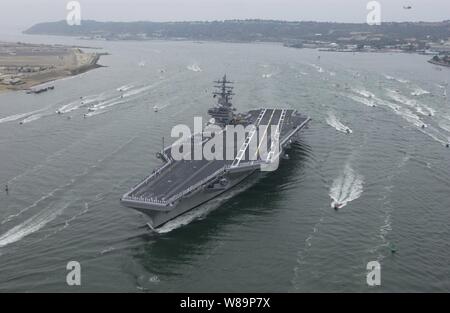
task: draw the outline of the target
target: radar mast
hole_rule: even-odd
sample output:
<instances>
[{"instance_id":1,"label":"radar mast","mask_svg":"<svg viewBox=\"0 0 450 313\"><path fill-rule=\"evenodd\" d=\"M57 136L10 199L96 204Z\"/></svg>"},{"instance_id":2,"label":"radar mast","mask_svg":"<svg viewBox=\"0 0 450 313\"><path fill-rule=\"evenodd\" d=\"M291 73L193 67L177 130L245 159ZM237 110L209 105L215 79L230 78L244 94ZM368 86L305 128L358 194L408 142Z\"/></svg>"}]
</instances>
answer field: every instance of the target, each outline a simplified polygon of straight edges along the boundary
<instances>
[{"instance_id":1,"label":"radar mast","mask_svg":"<svg viewBox=\"0 0 450 313\"><path fill-rule=\"evenodd\" d=\"M208 114L214 119L216 124L220 124L223 126L229 124L233 120L234 116L233 112L235 109L231 102L232 98L235 94L233 92L234 86L230 86L234 83L232 81L228 81L225 74L222 79L223 80L214 81L216 90L213 94L213 98L218 98L217 104L212 108L208 110Z\"/></svg>"}]
</instances>

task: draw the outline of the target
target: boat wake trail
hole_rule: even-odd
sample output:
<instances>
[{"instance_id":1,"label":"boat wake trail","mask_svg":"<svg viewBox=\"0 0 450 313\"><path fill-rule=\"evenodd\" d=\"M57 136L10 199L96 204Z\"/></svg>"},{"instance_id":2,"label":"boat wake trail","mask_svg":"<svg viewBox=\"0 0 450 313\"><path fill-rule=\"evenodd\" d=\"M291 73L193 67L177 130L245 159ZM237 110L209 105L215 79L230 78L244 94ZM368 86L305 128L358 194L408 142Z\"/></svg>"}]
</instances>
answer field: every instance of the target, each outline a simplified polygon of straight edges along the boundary
<instances>
[{"instance_id":1,"label":"boat wake trail","mask_svg":"<svg viewBox=\"0 0 450 313\"><path fill-rule=\"evenodd\" d=\"M422 104L415 100L411 99L408 98L395 91L391 90L388 89L388 96L392 99L398 103L403 104L416 109L417 112L425 116L434 116L435 112L435 110L423 104Z\"/></svg>"},{"instance_id":2,"label":"boat wake trail","mask_svg":"<svg viewBox=\"0 0 450 313\"><path fill-rule=\"evenodd\" d=\"M418 116L412 112L407 108L402 107L395 103L381 99L377 98L375 98L376 101L378 105L381 105L387 107L391 109L398 115L411 124L419 128L426 127L427 125L421 120L419 116Z\"/></svg>"},{"instance_id":3,"label":"boat wake trail","mask_svg":"<svg viewBox=\"0 0 450 313\"><path fill-rule=\"evenodd\" d=\"M39 164L36 165L31 168L28 169L16 176L9 179L6 183L8 185L26 176L31 173L34 173L41 169L46 165L53 161L55 158L60 156L64 153L66 152L75 145L79 143L79 141L74 141L69 145L57 151L53 154L49 156L45 159L43 163Z\"/></svg>"},{"instance_id":4,"label":"boat wake trail","mask_svg":"<svg viewBox=\"0 0 450 313\"><path fill-rule=\"evenodd\" d=\"M444 146L450 144L450 137L446 136L446 135L441 133L438 129L435 128L430 126L425 129L420 129L420 131L434 140Z\"/></svg>"},{"instance_id":5,"label":"boat wake trail","mask_svg":"<svg viewBox=\"0 0 450 313\"><path fill-rule=\"evenodd\" d=\"M143 94L168 80L169 79L165 79L152 84L135 88L134 87L130 87L127 92L126 92L121 95L111 98L105 100L89 107L89 112L83 116L87 117L91 117L102 114L106 113L112 110L114 106L128 103L139 98Z\"/></svg>"},{"instance_id":6,"label":"boat wake trail","mask_svg":"<svg viewBox=\"0 0 450 313\"><path fill-rule=\"evenodd\" d=\"M89 204L87 203L84 204L84 209L82 210L78 213L64 221L63 220L62 226L58 228L54 231L46 235L40 240L38 241L42 241L47 239L52 236L53 236L69 227L71 223L77 219L81 216L85 214L89 211Z\"/></svg>"},{"instance_id":7,"label":"boat wake trail","mask_svg":"<svg viewBox=\"0 0 450 313\"><path fill-rule=\"evenodd\" d=\"M55 219L68 205L65 206L65 207L48 210L44 210L20 224L14 227L2 235L0 237L0 248L4 247L12 243L16 242L29 235L39 230L47 224Z\"/></svg>"},{"instance_id":8,"label":"boat wake trail","mask_svg":"<svg viewBox=\"0 0 450 313\"><path fill-rule=\"evenodd\" d=\"M324 73L325 71L322 67L316 64L309 64L316 69L318 73Z\"/></svg>"},{"instance_id":9,"label":"boat wake trail","mask_svg":"<svg viewBox=\"0 0 450 313\"><path fill-rule=\"evenodd\" d=\"M374 94L369 91L368 91L364 89L360 89L352 88L352 92L354 92L354 93L359 95L365 98L374 98L375 96Z\"/></svg>"},{"instance_id":10,"label":"boat wake trail","mask_svg":"<svg viewBox=\"0 0 450 313\"><path fill-rule=\"evenodd\" d=\"M294 268L294 277L292 278L292 282L295 289L298 289L298 281L300 277L303 266L307 264L306 258L307 258L312 246L312 243L315 237L318 235L320 228L324 221L324 212L325 211L321 210L321 214L319 219L317 223L313 225L312 231L307 237L304 242L304 246L303 249L298 251L297 256L296 265Z\"/></svg>"},{"instance_id":11,"label":"boat wake trail","mask_svg":"<svg viewBox=\"0 0 450 313\"><path fill-rule=\"evenodd\" d=\"M333 201L331 205L333 208L338 206L341 208L345 206L350 202L355 200L359 198L363 192L363 176L358 174L347 164L343 173L336 179L334 181L330 189L329 195Z\"/></svg>"},{"instance_id":12,"label":"boat wake trail","mask_svg":"<svg viewBox=\"0 0 450 313\"><path fill-rule=\"evenodd\" d=\"M78 109L84 107L91 105L97 102L105 100L106 98L105 94L99 94L101 95L96 95L88 96L84 97L79 100L77 100L63 106L56 110L56 113L61 114L68 113Z\"/></svg>"},{"instance_id":13,"label":"boat wake trail","mask_svg":"<svg viewBox=\"0 0 450 313\"><path fill-rule=\"evenodd\" d=\"M199 67L199 65L195 63L194 64L187 66L187 69L194 72L200 72L204 71Z\"/></svg>"},{"instance_id":14,"label":"boat wake trail","mask_svg":"<svg viewBox=\"0 0 450 313\"><path fill-rule=\"evenodd\" d=\"M337 118L331 111L330 113L329 111L328 116L326 119L327 124L334 128L338 131L345 133L352 133L352 130L348 127L341 123Z\"/></svg>"},{"instance_id":15,"label":"boat wake trail","mask_svg":"<svg viewBox=\"0 0 450 313\"><path fill-rule=\"evenodd\" d=\"M155 84L151 84L149 85L133 89L129 89L129 91L123 94L123 96L124 98L140 94L149 90L155 86Z\"/></svg>"},{"instance_id":16,"label":"boat wake trail","mask_svg":"<svg viewBox=\"0 0 450 313\"><path fill-rule=\"evenodd\" d=\"M87 107L89 112L83 116L90 117L111 111L113 106L126 103L133 100L166 80L162 80L149 85L139 86L136 87L134 84L127 84L116 89L112 94L105 92L101 94L83 97L79 99L64 105L55 111L57 114L63 114L71 112L78 109Z\"/></svg>"},{"instance_id":17,"label":"boat wake trail","mask_svg":"<svg viewBox=\"0 0 450 313\"><path fill-rule=\"evenodd\" d=\"M179 98L179 96L176 96L169 98L165 100L165 101L158 104L153 107L154 110L160 111L173 105L174 105L175 102L174 101Z\"/></svg>"},{"instance_id":18,"label":"boat wake trail","mask_svg":"<svg viewBox=\"0 0 450 313\"><path fill-rule=\"evenodd\" d=\"M308 76L309 74L310 73L300 71L299 74L296 75L297 78L299 78L303 76Z\"/></svg>"},{"instance_id":19,"label":"boat wake trail","mask_svg":"<svg viewBox=\"0 0 450 313\"><path fill-rule=\"evenodd\" d=\"M20 240L26 236L39 230L62 213L62 211L72 204L68 202L61 208L61 204L57 202L48 207L24 222L14 227L2 235L0 237L0 248L12 243ZM15 214L9 216L1 222L2 225L11 222L23 214L36 207L42 202L49 199L54 198L56 199L55 194L60 191L64 192L77 183L82 178L89 174L92 169L96 168L101 164L114 156L139 137L142 133L139 133L120 145L112 152L89 166L81 173L72 178L67 184L56 188L30 205L22 209ZM83 211L72 218L65 221L63 227L57 230L57 232L69 226L70 222L88 211L89 205L86 203Z\"/></svg>"},{"instance_id":20,"label":"boat wake trail","mask_svg":"<svg viewBox=\"0 0 450 313\"><path fill-rule=\"evenodd\" d=\"M449 133L450 133L450 122L449 122L445 120L444 120L439 123L439 127Z\"/></svg>"},{"instance_id":21,"label":"boat wake trail","mask_svg":"<svg viewBox=\"0 0 450 313\"><path fill-rule=\"evenodd\" d=\"M95 116L96 115L105 113L109 111L111 109L107 109L116 105L125 103L127 102L123 100L119 100L115 99L114 101L106 101L90 108L89 113L86 114L87 117Z\"/></svg>"},{"instance_id":22,"label":"boat wake trail","mask_svg":"<svg viewBox=\"0 0 450 313\"><path fill-rule=\"evenodd\" d=\"M366 96L361 93L362 94L358 93L363 97L351 94L342 94L346 97L354 101L365 105L371 107L375 107L377 106L373 99L375 97L373 96L368 96L369 94L365 94L368 95Z\"/></svg>"},{"instance_id":23,"label":"boat wake trail","mask_svg":"<svg viewBox=\"0 0 450 313\"><path fill-rule=\"evenodd\" d=\"M380 261L384 259L386 255L385 251L389 248L393 250L393 246L389 239L389 234L392 230L392 219L393 205L390 199L391 194L392 194L395 187L393 183L394 178L398 175L409 161L411 156L407 155L402 157L395 168L391 172L391 173L388 177L387 175L386 184L381 194L379 200L382 201L382 209L381 224L379 228L379 232L378 236L381 241L373 248L368 251L371 253L377 254L377 260Z\"/></svg>"},{"instance_id":24,"label":"boat wake trail","mask_svg":"<svg viewBox=\"0 0 450 313\"><path fill-rule=\"evenodd\" d=\"M47 114L41 113L37 114L36 114L29 116L21 121L20 120L20 124L26 124L40 119L47 116L52 115L48 113Z\"/></svg>"},{"instance_id":25,"label":"boat wake trail","mask_svg":"<svg viewBox=\"0 0 450 313\"><path fill-rule=\"evenodd\" d=\"M385 75L384 76L387 80L396 81L403 84L409 83L409 81L405 79L393 77L394 76Z\"/></svg>"},{"instance_id":26,"label":"boat wake trail","mask_svg":"<svg viewBox=\"0 0 450 313\"><path fill-rule=\"evenodd\" d=\"M122 86L116 89L117 91L122 92L132 89L135 86L132 84L129 84Z\"/></svg>"},{"instance_id":27,"label":"boat wake trail","mask_svg":"<svg viewBox=\"0 0 450 313\"><path fill-rule=\"evenodd\" d=\"M418 88L416 89L412 92L411 93L412 96L417 96L415 97L423 95L430 94L430 92L421 88Z\"/></svg>"},{"instance_id":28,"label":"boat wake trail","mask_svg":"<svg viewBox=\"0 0 450 313\"><path fill-rule=\"evenodd\" d=\"M423 111L422 107L418 106L416 101L405 98L400 95L392 95L397 92L388 90L395 102L388 101L375 97L374 99L378 105L384 106L392 109L395 113L401 117L409 123L415 126L421 132L434 140L442 145L447 146L450 142L450 137L438 130L438 128L426 124L419 116L414 113L409 109L405 107L398 105L398 103L407 104L408 106L415 107L418 113L422 113L422 115L433 116L435 112L432 108L425 106L425 108L428 112ZM445 131L448 131L447 126L444 119L437 126Z\"/></svg>"},{"instance_id":29,"label":"boat wake trail","mask_svg":"<svg viewBox=\"0 0 450 313\"><path fill-rule=\"evenodd\" d=\"M2 118L0 118L0 124L8 122L16 121L20 119L26 118L30 116L34 115L44 110L35 110L37 111L26 112L28 113L17 114Z\"/></svg>"}]
</instances>

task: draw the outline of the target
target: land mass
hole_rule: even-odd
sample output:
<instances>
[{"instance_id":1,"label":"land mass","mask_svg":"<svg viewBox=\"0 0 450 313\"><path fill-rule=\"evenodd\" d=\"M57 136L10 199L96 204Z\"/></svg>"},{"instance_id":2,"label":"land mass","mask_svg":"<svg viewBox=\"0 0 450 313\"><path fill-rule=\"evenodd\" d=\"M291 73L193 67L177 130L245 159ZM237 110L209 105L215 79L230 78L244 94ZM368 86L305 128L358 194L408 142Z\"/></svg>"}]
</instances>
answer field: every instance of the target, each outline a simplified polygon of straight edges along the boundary
<instances>
[{"instance_id":1,"label":"land mass","mask_svg":"<svg viewBox=\"0 0 450 313\"><path fill-rule=\"evenodd\" d=\"M102 53L89 53L83 52L79 47L71 47L59 45L48 45L0 42L0 92L10 90L24 90L44 83L62 78L79 74L99 67L98 62Z\"/></svg>"},{"instance_id":2,"label":"land mass","mask_svg":"<svg viewBox=\"0 0 450 313\"><path fill-rule=\"evenodd\" d=\"M281 42L290 47L303 48L331 48L345 48L348 44L357 47L370 47L375 49L396 48L411 51L422 49L432 48L437 51L450 51L449 35L450 31L450 21L436 22L384 22L380 25L373 26L363 23L291 22L271 20L235 20L204 22L101 22L89 20L83 20L80 26L70 26L64 21L36 24L24 32L28 34L38 34L72 36L78 36L86 39L107 40L152 40L156 39L175 40L253 42L257 41L272 42Z\"/></svg>"}]
</instances>

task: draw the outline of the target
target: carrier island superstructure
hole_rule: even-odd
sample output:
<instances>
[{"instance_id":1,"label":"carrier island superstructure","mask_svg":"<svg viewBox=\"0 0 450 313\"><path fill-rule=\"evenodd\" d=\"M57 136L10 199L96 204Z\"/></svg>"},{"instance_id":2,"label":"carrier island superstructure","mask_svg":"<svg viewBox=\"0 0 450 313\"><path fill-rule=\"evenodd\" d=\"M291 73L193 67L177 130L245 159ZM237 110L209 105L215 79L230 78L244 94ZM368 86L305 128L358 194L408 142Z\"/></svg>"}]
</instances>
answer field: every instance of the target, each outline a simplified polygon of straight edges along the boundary
<instances>
[{"instance_id":1,"label":"carrier island superstructure","mask_svg":"<svg viewBox=\"0 0 450 313\"><path fill-rule=\"evenodd\" d=\"M298 113L294 109L271 108L263 108L241 113L237 113L231 102L233 94L233 83L225 76L220 80L215 82L217 90L213 94L217 101L214 107L208 110L211 120L204 126L203 131L193 134L183 144L179 141L161 150L157 155L165 163L144 180L134 187L121 198L122 205L135 209L149 216L150 220L148 225L152 228L157 228L169 221L221 195L241 183L255 172L276 170L280 157L284 155L286 149L299 135L300 131L306 127L311 118ZM175 158L173 151L184 152L186 145L191 148L191 152L198 148L206 147L210 140L217 139L218 133L223 139L223 148L220 153L224 157L214 158L198 157ZM244 129L242 136L236 135L236 129ZM213 135L209 129L217 130ZM217 146L211 150L216 152ZM233 132L229 131L233 125Z\"/></svg>"}]
</instances>

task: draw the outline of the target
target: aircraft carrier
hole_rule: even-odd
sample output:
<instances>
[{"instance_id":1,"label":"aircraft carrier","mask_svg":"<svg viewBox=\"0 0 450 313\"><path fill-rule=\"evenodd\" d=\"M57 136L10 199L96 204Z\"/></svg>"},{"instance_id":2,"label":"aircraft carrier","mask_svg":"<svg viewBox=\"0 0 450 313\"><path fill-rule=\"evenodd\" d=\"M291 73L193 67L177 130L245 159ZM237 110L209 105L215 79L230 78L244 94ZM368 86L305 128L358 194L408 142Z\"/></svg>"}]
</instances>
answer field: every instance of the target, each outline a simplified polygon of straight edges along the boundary
<instances>
[{"instance_id":1,"label":"aircraft carrier","mask_svg":"<svg viewBox=\"0 0 450 313\"><path fill-rule=\"evenodd\" d=\"M306 127L311 118L298 113L294 109L263 108L242 113L237 113L231 102L233 91L233 83L225 76L220 80L215 82L217 91L212 94L218 100L216 105L207 111L211 118L209 122L202 126L202 131L195 133L186 140L179 140L170 146L164 148L156 155L165 162L161 167L153 171L151 175L134 187L121 198L122 205L141 211L150 217L149 227L155 229L178 216L211 200L226 192L241 183L255 172L262 171L273 171L277 169L279 160L289 157L285 154L285 150L299 135L300 131ZM211 150L217 156L213 159L203 156L199 157L192 157L193 151L211 146L212 140L219 141L224 145L216 144ZM179 157L179 153L175 156L174 151L184 153L183 158ZM239 127L243 131L239 137Z\"/></svg>"}]
</instances>

